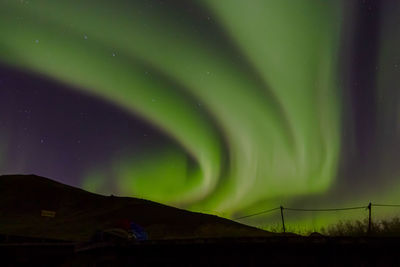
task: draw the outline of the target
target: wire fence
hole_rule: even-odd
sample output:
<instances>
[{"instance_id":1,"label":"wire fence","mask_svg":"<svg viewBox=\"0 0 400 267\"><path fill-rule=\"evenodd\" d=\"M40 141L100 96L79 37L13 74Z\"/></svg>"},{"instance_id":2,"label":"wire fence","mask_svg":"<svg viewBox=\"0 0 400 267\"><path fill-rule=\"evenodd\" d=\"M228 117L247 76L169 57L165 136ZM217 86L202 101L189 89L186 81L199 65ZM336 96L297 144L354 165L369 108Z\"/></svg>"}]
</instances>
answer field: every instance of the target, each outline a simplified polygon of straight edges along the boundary
<instances>
[{"instance_id":1,"label":"wire fence","mask_svg":"<svg viewBox=\"0 0 400 267\"><path fill-rule=\"evenodd\" d=\"M400 208L400 204L377 204L369 203L367 206L363 206L336 208L311 209L305 208L300 208L284 207L282 206L262 211L244 216L234 218L234 220L239 220L256 216L273 212L274 211L280 210L282 228L283 232L286 232L284 210L290 211L305 212L325 212L353 210L368 210L368 226L367 233L371 233L372 215L372 207L387 207Z\"/></svg>"}]
</instances>

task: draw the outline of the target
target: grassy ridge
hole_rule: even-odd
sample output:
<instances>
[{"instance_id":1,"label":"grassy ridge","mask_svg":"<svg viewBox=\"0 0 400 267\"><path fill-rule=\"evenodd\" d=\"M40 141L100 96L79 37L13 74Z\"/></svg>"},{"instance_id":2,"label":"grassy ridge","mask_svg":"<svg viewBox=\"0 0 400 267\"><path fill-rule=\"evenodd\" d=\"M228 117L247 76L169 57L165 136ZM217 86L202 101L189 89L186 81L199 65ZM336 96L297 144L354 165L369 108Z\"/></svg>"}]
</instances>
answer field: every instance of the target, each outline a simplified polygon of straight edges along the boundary
<instances>
[{"instance_id":1,"label":"grassy ridge","mask_svg":"<svg viewBox=\"0 0 400 267\"><path fill-rule=\"evenodd\" d=\"M400 237L400 217L394 217L390 219L374 220L371 223L371 232L368 232L369 225L368 218L366 218L363 220L344 220L337 222L339 223L329 225L325 227L322 227L318 230L322 235L334 237L361 237L365 236L396 237ZM317 230L306 226L302 227L289 225L290 226L286 226L286 231L291 233L295 233L303 236L307 236L314 233L315 234ZM282 225L278 223L277 224L264 227L263 229L270 232L277 233L282 233Z\"/></svg>"},{"instance_id":2,"label":"grassy ridge","mask_svg":"<svg viewBox=\"0 0 400 267\"><path fill-rule=\"evenodd\" d=\"M95 194L56 182L49 179L32 175L9 175L0 177L0 234L5 234L75 241L89 241L96 230L119 227L122 221L132 221L144 228L151 240L164 239L173 239L219 237L255 237L270 236L275 234L215 216L192 212L141 199L124 197L104 196ZM55 218L41 217L41 210L49 210L57 212Z\"/></svg>"},{"instance_id":3,"label":"grassy ridge","mask_svg":"<svg viewBox=\"0 0 400 267\"><path fill-rule=\"evenodd\" d=\"M333 236L363 236L367 235L378 236L400 236L400 220L398 217L394 217L394 218L386 220L379 220L371 222L371 231L372 232L368 233L368 219L351 221L341 221L337 224L326 227L321 229L321 232L326 235Z\"/></svg>"}]
</instances>

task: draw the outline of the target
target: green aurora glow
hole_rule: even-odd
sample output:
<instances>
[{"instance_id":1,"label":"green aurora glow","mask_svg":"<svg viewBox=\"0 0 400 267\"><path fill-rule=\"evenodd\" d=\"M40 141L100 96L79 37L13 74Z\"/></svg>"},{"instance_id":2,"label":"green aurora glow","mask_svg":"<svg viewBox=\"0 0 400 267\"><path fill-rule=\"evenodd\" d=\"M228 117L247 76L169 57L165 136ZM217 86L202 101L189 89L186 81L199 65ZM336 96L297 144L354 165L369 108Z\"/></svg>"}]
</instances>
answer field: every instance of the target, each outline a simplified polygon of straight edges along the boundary
<instances>
[{"instance_id":1,"label":"green aurora glow","mask_svg":"<svg viewBox=\"0 0 400 267\"><path fill-rule=\"evenodd\" d=\"M280 60L281 69L275 69L277 79L282 81L273 92L267 93L275 99L265 98L262 91L275 87L270 85L256 84L251 73L246 73L238 66L230 64L228 56L217 45L201 42L201 36L191 33L188 28L173 22L173 14L145 8L138 3L126 3L108 8L106 2L97 2L96 8L82 16L74 15L76 9L73 2L37 1L27 7L16 2L7 4L2 15L6 28L1 31L8 35L3 44L10 57L6 58L7 62L33 69L69 83L74 83L121 105L140 113L179 141L196 160L203 174L201 184L195 187L202 198L211 195L219 179L224 179L230 188L229 198L218 205L219 209L228 210L240 202L246 205L265 195L271 197L281 192L293 189L289 194L308 193L326 189L334 175L338 143L338 121L330 119L328 125L323 125L326 116L337 113L335 99L320 96L332 86L329 60L318 62L319 55L313 53L320 47L332 47L330 38L313 33L302 37L312 46L296 46L296 52L290 47L265 46L264 50L275 56L289 56ZM146 77L140 64L149 64L175 80L204 104L216 120L227 140L231 168L226 177L220 177L219 169L222 145L217 133L201 114L195 113L170 85L162 84L156 79ZM286 2L286 9L272 1L269 7L287 19L291 17L287 10L298 8ZM326 5L317 11L326 13L328 21L334 19L331 5ZM299 80L284 76L296 74L291 69L308 69ZM282 94L297 90L306 97L291 96L281 97L275 93L281 90ZM303 58L290 58L293 53L314 57L305 67ZM326 103L320 103L327 112L309 103L319 98ZM337 35L327 22L322 31ZM334 57L333 49L326 49L324 56L329 59ZM294 21L299 30L306 32L308 26ZM288 43L296 42L297 37L287 32ZM118 57L112 57L107 45L118 51ZM316 17L303 16L303 20L317 23ZM18 21L15 14L25 12L23 22ZM135 12L135 19L129 20L129 13L143 9L141 13ZM91 3L80 1L79 5L83 10ZM177 31L186 38L176 38L172 33ZM279 32L292 31L289 27L280 27ZM82 39L83 33L91 37L87 43ZM66 27L70 29L68 34L58 30ZM295 112L288 109L295 102ZM263 25L269 25L271 21L267 19ZM250 197L245 197L249 191L253 192ZM151 99L158 99L153 105ZM301 120L301 126L294 122Z\"/></svg>"},{"instance_id":2,"label":"green aurora glow","mask_svg":"<svg viewBox=\"0 0 400 267\"><path fill-rule=\"evenodd\" d=\"M241 0L200 1L196 3L213 16L190 16L159 2L87 0L57 1L44 0L18 1L0 0L0 60L7 64L32 71L74 86L79 90L101 97L145 119L176 141L175 146L163 147L138 158L131 154L113 163L118 190L122 195L138 196L199 211L208 210L229 217L238 212L249 212L265 208L264 202L325 192L333 184L337 174L341 140L341 89L335 80L338 74L338 54L341 31L342 6L340 1L303 0L252 0L251 5ZM98 170L89 170L82 186L92 191L103 191L107 178ZM221 36L215 25L226 35Z\"/></svg>"}]
</instances>

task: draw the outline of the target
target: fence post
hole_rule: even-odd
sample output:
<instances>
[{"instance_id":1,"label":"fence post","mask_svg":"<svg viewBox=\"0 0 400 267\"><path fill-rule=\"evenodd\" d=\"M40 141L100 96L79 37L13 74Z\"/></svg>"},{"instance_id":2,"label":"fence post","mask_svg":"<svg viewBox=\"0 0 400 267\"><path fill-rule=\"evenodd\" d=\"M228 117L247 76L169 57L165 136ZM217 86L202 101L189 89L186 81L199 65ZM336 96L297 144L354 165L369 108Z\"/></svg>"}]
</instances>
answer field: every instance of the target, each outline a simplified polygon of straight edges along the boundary
<instances>
[{"instance_id":1,"label":"fence post","mask_svg":"<svg viewBox=\"0 0 400 267\"><path fill-rule=\"evenodd\" d=\"M280 207L281 214L282 224L284 234L285 232L285 225L284 220L283 209L284 209L281 205Z\"/></svg>"},{"instance_id":2,"label":"fence post","mask_svg":"<svg viewBox=\"0 0 400 267\"><path fill-rule=\"evenodd\" d=\"M372 206L371 201L368 206L369 213L368 226L368 234L371 234L371 214Z\"/></svg>"}]
</instances>

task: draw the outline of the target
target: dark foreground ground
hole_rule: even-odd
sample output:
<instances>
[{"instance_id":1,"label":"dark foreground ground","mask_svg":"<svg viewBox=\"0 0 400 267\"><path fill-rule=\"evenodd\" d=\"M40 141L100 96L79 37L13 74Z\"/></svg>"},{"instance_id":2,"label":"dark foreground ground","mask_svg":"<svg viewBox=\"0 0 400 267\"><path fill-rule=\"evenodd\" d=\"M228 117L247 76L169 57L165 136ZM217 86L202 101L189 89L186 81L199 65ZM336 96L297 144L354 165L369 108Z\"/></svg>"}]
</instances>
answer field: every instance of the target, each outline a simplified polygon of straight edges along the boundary
<instances>
[{"instance_id":1,"label":"dark foreground ground","mask_svg":"<svg viewBox=\"0 0 400 267\"><path fill-rule=\"evenodd\" d=\"M280 265L294 266L400 266L400 238L364 237L366 238L343 237L337 238L329 237L262 237L264 238L206 239L163 241L148 241L140 243L72 243L50 242L46 240L23 243L17 243L10 239L0 245L0 255L2 259L2 266L147 266L272 266Z\"/></svg>"},{"instance_id":2,"label":"dark foreground ground","mask_svg":"<svg viewBox=\"0 0 400 267\"><path fill-rule=\"evenodd\" d=\"M278 265L295 266L400 266L400 238L371 237L367 238L328 238L315 234L310 237L303 237L292 234L279 234L265 231L212 215L188 211L142 199L99 195L53 181L49 179L32 175L0 175L0 267L5 266L274 266ZM135 242L129 241L124 233L119 239L116 235L110 235L110 229L128 230L125 221L130 228L132 223L141 227L151 241Z\"/></svg>"}]
</instances>

